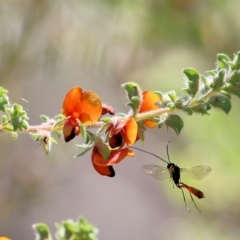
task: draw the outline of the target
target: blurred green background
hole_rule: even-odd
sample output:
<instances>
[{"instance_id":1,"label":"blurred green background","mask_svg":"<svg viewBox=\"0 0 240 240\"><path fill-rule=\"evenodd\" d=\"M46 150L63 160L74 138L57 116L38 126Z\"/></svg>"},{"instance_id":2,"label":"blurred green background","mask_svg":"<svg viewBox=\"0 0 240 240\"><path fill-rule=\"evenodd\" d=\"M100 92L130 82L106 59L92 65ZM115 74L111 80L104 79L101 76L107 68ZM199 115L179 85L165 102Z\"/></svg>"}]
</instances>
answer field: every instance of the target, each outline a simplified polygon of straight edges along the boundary
<instances>
[{"instance_id":1,"label":"blurred green background","mask_svg":"<svg viewBox=\"0 0 240 240\"><path fill-rule=\"evenodd\" d=\"M127 112L125 93L119 85L128 81L135 81L145 90L175 91L182 96L183 80L182 68L194 67L203 74L214 67L217 52L231 55L240 50L240 36L239 1L209 0L130 0L67 0L2 0L0 5L0 85L9 90L10 100L24 105L28 113L32 125L40 123L40 115L45 114L51 117L59 113L63 99L68 90L74 86L79 85L85 90L91 90L97 92L104 102L113 106L117 112ZM30 225L37 222L46 222L54 230L54 222L83 215L100 230L99 239L109 240L158 239L219 239L239 239L240 232L239 175L240 166L239 161L240 150L239 143L240 100L233 96L233 107L228 117L218 110L212 110L210 116L192 116L182 115L185 125L181 134L177 137L173 131L165 128L147 131L144 149L166 158L166 142L171 140L170 151L171 160L181 167L186 167L204 164L212 167L213 171L207 178L201 181L182 179L186 183L204 191L206 199L194 200L202 212L198 213L186 192L187 203L193 212L188 213L184 205L181 192L168 181L156 182L142 173L141 166L148 163L165 164L151 156L137 152L134 159L129 158L115 167L116 177L112 179L100 176L94 171L90 159L90 153L79 159L73 158L78 152L73 144L81 142L80 137L66 145L62 139L47 157L43 150L26 135L20 135L17 141L13 141L9 135L1 134L0 167L0 235L6 235L15 240L30 240L35 238ZM27 99L29 103L21 102L21 98Z\"/></svg>"}]
</instances>

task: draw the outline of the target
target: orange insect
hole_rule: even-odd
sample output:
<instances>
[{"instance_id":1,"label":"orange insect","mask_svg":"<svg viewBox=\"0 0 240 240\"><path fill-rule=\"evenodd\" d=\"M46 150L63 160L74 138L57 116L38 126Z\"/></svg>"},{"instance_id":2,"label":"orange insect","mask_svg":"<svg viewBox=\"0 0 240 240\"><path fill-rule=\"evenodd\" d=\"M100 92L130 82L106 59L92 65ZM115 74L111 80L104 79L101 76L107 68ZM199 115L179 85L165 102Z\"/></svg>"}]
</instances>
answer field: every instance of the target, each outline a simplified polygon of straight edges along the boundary
<instances>
[{"instance_id":1,"label":"orange insect","mask_svg":"<svg viewBox=\"0 0 240 240\"><path fill-rule=\"evenodd\" d=\"M167 147L167 151L168 161L165 160L158 156L154 154L138 148L132 147L130 148L136 149L154 156L167 163L167 167L163 167L158 165L148 164L143 166L142 168L143 172L157 180L163 180L168 178L172 179L174 183L182 192L185 205L189 212L191 212L188 206L187 206L183 188L187 189L194 204L197 209L201 212L197 206L192 196L192 194L199 198L200 199L205 197L203 192L193 187L187 185L180 180L181 176L181 174L185 174L188 177L196 180L200 180L205 177L211 172L211 168L207 166L203 165L193 167L185 168L181 168L175 164L170 162L169 154L168 149L169 142L168 141Z\"/></svg>"}]
</instances>

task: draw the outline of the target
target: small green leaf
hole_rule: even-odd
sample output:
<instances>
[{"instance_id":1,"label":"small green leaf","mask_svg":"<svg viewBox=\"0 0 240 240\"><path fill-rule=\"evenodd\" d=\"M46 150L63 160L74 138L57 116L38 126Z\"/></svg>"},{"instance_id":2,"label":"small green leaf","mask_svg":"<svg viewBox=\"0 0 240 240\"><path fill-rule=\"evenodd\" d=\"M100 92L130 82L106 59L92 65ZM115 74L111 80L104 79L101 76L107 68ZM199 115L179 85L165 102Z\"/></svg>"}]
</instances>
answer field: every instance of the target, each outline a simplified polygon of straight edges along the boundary
<instances>
[{"instance_id":1,"label":"small green leaf","mask_svg":"<svg viewBox=\"0 0 240 240\"><path fill-rule=\"evenodd\" d=\"M159 91L154 91L155 94L158 95L161 101L163 100L163 93Z\"/></svg>"},{"instance_id":2,"label":"small green leaf","mask_svg":"<svg viewBox=\"0 0 240 240\"><path fill-rule=\"evenodd\" d=\"M11 135L13 140L16 140L18 137L18 133L16 132L10 132Z\"/></svg>"},{"instance_id":3,"label":"small green leaf","mask_svg":"<svg viewBox=\"0 0 240 240\"><path fill-rule=\"evenodd\" d=\"M240 52L239 52L234 56L232 70L240 70Z\"/></svg>"},{"instance_id":4,"label":"small green leaf","mask_svg":"<svg viewBox=\"0 0 240 240\"><path fill-rule=\"evenodd\" d=\"M70 220L63 221L60 223L58 223L56 224L57 230L56 236L58 240L97 240L98 229L96 228L88 222L85 218L81 217L77 222L74 222L74 221L70 219Z\"/></svg>"},{"instance_id":5,"label":"small green leaf","mask_svg":"<svg viewBox=\"0 0 240 240\"><path fill-rule=\"evenodd\" d=\"M87 134L88 136L87 131L87 130L86 126L79 121L78 122L80 128L80 132L84 140L86 141L88 137Z\"/></svg>"},{"instance_id":6,"label":"small green leaf","mask_svg":"<svg viewBox=\"0 0 240 240\"><path fill-rule=\"evenodd\" d=\"M206 102L201 102L203 103L200 103L192 107L191 108L192 111L197 113L201 113L203 115L209 115L208 111L212 108L211 107L210 104Z\"/></svg>"},{"instance_id":7,"label":"small green leaf","mask_svg":"<svg viewBox=\"0 0 240 240\"><path fill-rule=\"evenodd\" d=\"M109 148L106 144L102 142L99 146L99 142L97 145L96 143L99 152L101 156L102 156L104 160L107 160L110 155L111 152Z\"/></svg>"},{"instance_id":8,"label":"small green leaf","mask_svg":"<svg viewBox=\"0 0 240 240\"><path fill-rule=\"evenodd\" d=\"M40 117L42 120L42 121L46 123L46 121L47 123L49 119L50 118L45 115L40 115Z\"/></svg>"},{"instance_id":9,"label":"small green leaf","mask_svg":"<svg viewBox=\"0 0 240 240\"><path fill-rule=\"evenodd\" d=\"M131 101L126 104L131 107L135 115L137 113L140 105L142 101L142 90L141 90L139 85L133 82L129 82L121 85L126 90L128 98Z\"/></svg>"},{"instance_id":10,"label":"small green leaf","mask_svg":"<svg viewBox=\"0 0 240 240\"><path fill-rule=\"evenodd\" d=\"M240 70L236 71L237 70L233 71L231 75L228 80L228 84L229 83L235 86L235 85L239 85L240 83Z\"/></svg>"},{"instance_id":11,"label":"small green leaf","mask_svg":"<svg viewBox=\"0 0 240 240\"><path fill-rule=\"evenodd\" d=\"M167 127L171 127L176 133L178 135L179 135L184 125L184 123L182 119L179 115L172 114L170 115L169 115L165 122L165 123Z\"/></svg>"},{"instance_id":12,"label":"small green leaf","mask_svg":"<svg viewBox=\"0 0 240 240\"><path fill-rule=\"evenodd\" d=\"M107 130L107 129L110 125L110 123L106 123L104 124L97 130L96 134L98 135L102 132Z\"/></svg>"},{"instance_id":13,"label":"small green leaf","mask_svg":"<svg viewBox=\"0 0 240 240\"><path fill-rule=\"evenodd\" d=\"M217 57L217 67L220 69L228 69L230 59L229 58L226 54L218 54Z\"/></svg>"},{"instance_id":14,"label":"small green leaf","mask_svg":"<svg viewBox=\"0 0 240 240\"><path fill-rule=\"evenodd\" d=\"M168 117L169 116L160 116L158 123L158 128L161 128L165 123Z\"/></svg>"},{"instance_id":15,"label":"small green leaf","mask_svg":"<svg viewBox=\"0 0 240 240\"><path fill-rule=\"evenodd\" d=\"M42 223L36 223L38 224L33 224L32 227L34 228L35 232L35 236L36 236L35 240L52 240L52 236L49 228L46 224Z\"/></svg>"},{"instance_id":16,"label":"small green leaf","mask_svg":"<svg viewBox=\"0 0 240 240\"><path fill-rule=\"evenodd\" d=\"M190 96L194 97L198 91L199 89L200 76L198 72L198 71L194 70L196 69L191 68L187 68L189 69L184 69L183 72L185 75L187 79L186 86L183 90L187 92Z\"/></svg>"},{"instance_id":17,"label":"small green leaf","mask_svg":"<svg viewBox=\"0 0 240 240\"><path fill-rule=\"evenodd\" d=\"M7 124L5 123L9 122L10 118L8 116L4 115L2 117L2 124Z\"/></svg>"},{"instance_id":18,"label":"small green leaf","mask_svg":"<svg viewBox=\"0 0 240 240\"><path fill-rule=\"evenodd\" d=\"M13 130L16 131L18 129L23 130L28 128L28 124L26 120L28 120L29 119L27 115L26 111L24 111L22 106L17 104L13 104L12 108L5 109L9 112L11 118L11 122L13 126Z\"/></svg>"},{"instance_id":19,"label":"small green leaf","mask_svg":"<svg viewBox=\"0 0 240 240\"><path fill-rule=\"evenodd\" d=\"M226 84L225 88L224 86L223 89L224 91L230 94L233 94L239 97L240 99L240 84L238 85Z\"/></svg>"},{"instance_id":20,"label":"small green leaf","mask_svg":"<svg viewBox=\"0 0 240 240\"><path fill-rule=\"evenodd\" d=\"M100 121L106 123L107 123L111 122L111 118L109 117L104 117L100 118Z\"/></svg>"},{"instance_id":21,"label":"small green leaf","mask_svg":"<svg viewBox=\"0 0 240 240\"><path fill-rule=\"evenodd\" d=\"M209 86L214 90L216 90L222 87L225 83L225 77L226 71L223 69L222 69L218 72L217 77L216 75L213 79L213 83Z\"/></svg>"},{"instance_id":22,"label":"small green leaf","mask_svg":"<svg viewBox=\"0 0 240 240\"><path fill-rule=\"evenodd\" d=\"M9 131L13 131L13 126L11 125L5 125L4 124L3 129Z\"/></svg>"},{"instance_id":23,"label":"small green leaf","mask_svg":"<svg viewBox=\"0 0 240 240\"><path fill-rule=\"evenodd\" d=\"M64 124L65 118L63 119L61 119L56 122L51 129L51 131L56 131L60 129L58 128L61 128Z\"/></svg>"},{"instance_id":24,"label":"small green leaf","mask_svg":"<svg viewBox=\"0 0 240 240\"><path fill-rule=\"evenodd\" d=\"M171 91L167 93L170 98L171 99L173 103L175 103L177 99L177 96L175 91Z\"/></svg>"},{"instance_id":25,"label":"small green leaf","mask_svg":"<svg viewBox=\"0 0 240 240\"><path fill-rule=\"evenodd\" d=\"M85 148L82 152L75 156L73 157L75 158L80 157L84 155L90 150L93 148L91 147L85 147ZM77 144L76 146L78 146Z\"/></svg>"},{"instance_id":26,"label":"small green leaf","mask_svg":"<svg viewBox=\"0 0 240 240\"><path fill-rule=\"evenodd\" d=\"M138 135L140 139L140 144L143 145L145 140L144 136L144 132L146 129L146 128L142 122L137 122L138 128Z\"/></svg>"},{"instance_id":27,"label":"small green leaf","mask_svg":"<svg viewBox=\"0 0 240 240\"><path fill-rule=\"evenodd\" d=\"M212 96L208 99L208 103L213 107L222 109L227 115L231 109L231 103L230 99L223 95L214 95L216 96Z\"/></svg>"},{"instance_id":28,"label":"small green leaf","mask_svg":"<svg viewBox=\"0 0 240 240\"><path fill-rule=\"evenodd\" d=\"M107 160L110 155L111 152L109 146L105 143L101 137L93 134L89 132L88 132L92 139L95 143L96 148L97 146L98 151L105 161L106 160Z\"/></svg>"},{"instance_id":29,"label":"small green leaf","mask_svg":"<svg viewBox=\"0 0 240 240\"><path fill-rule=\"evenodd\" d=\"M2 87L0 85L0 110L4 112L6 112L5 108L9 105L9 99L7 95L8 91Z\"/></svg>"},{"instance_id":30,"label":"small green leaf","mask_svg":"<svg viewBox=\"0 0 240 240\"><path fill-rule=\"evenodd\" d=\"M142 92L139 85L136 83L132 82L128 82L121 85L126 91L129 99L131 101L133 97L137 97L136 96L140 98L141 100L142 96Z\"/></svg>"},{"instance_id":31,"label":"small green leaf","mask_svg":"<svg viewBox=\"0 0 240 240\"><path fill-rule=\"evenodd\" d=\"M55 118L61 120L65 119L65 116L63 114L59 114L55 116Z\"/></svg>"}]
</instances>

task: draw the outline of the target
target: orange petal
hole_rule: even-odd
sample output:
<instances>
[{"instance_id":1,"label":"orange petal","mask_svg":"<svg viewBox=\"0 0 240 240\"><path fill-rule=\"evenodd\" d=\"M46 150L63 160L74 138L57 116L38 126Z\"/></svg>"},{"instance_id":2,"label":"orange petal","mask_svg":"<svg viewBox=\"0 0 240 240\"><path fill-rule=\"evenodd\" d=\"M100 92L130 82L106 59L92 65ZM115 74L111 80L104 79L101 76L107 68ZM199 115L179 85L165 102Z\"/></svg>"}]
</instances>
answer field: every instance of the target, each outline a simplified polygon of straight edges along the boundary
<instances>
[{"instance_id":1,"label":"orange petal","mask_svg":"<svg viewBox=\"0 0 240 240\"><path fill-rule=\"evenodd\" d=\"M107 176L109 177L113 177L115 176L115 172L112 166L100 166L93 163L93 166L96 171L101 175Z\"/></svg>"},{"instance_id":2,"label":"orange petal","mask_svg":"<svg viewBox=\"0 0 240 240\"><path fill-rule=\"evenodd\" d=\"M135 143L138 131L138 126L134 118L132 116L128 121L124 128L124 139L127 145L130 146L134 144Z\"/></svg>"},{"instance_id":3,"label":"orange petal","mask_svg":"<svg viewBox=\"0 0 240 240\"><path fill-rule=\"evenodd\" d=\"M4 236L0 236L0 240L12 240L9 238Z\"/></svg>"},{"instance_id":4,"label":"orange petal","mask_svg":"<svg viewBox=\"0 0 240 240\"><path fill-rule=\"evenodd\" d=\"M154 121L152 120L143 120L143 123L146 127L153 128L157 127L158 124Z\"/></svg>"},{"instance_id":5,"label":"orange petal","mask_svg":"<svg viewBox=\"0 0 240 240\"><path fill-rule=\"evenodd\" d=\"M112 166L101 166L95 163L98 159L102 159L99 161L104 161L101 155L100 155L96 146L94 146L92 153L92 154L91 158L92 162L94 168L99 174L111 177L114 177L115 176L115 172Z\"/></svg>"},{"instance_id":6,"label":"orange petal","mask_svg":"<svg viewBox=\"0 0 240 240\"><path fill-rule=\"evenodd\" d=\"M78 124L76 119L74 118L68 118L70 119L66 119L63 129L63 133L65 141L68 142L74 138L75 136L80 134L80 128Z\"/></svg>"},{"instance_id":7,"label":"orange petal","mask_svg":"<svg viewBox=\"0 0 240 240\"><path fill-rule=\"evenodd\" d=\"M80 105L79 110L80 115L79 117L80 121L86 125L89 125L95 122L100 118L102 111L102 103L99 97L96 93L88 91L89 92L84 92L82 96Z\"/></svg>"},{"instance_id":8,"label":"orange petal","mask_svg":"<svg viewBox=\"0 0 240 240\"><path fill-rule=\"evenodd\" d=\"M63 102L62 109L62 111L63 115L68 116L72 115L75 111L79 111L78 110L82 95L82 89L79 87L74 87L68 92Z\"/></svg>"},{"instance_id":9,"label":"orange petal","mask_svg":"<svg viewBox=\"0 0 240 240\"><path fill-rule=\"evenodd\" d=\"M142 112L144 112L157 109L159 108L159 106L155 105L155 103L161 101L160 97L156 94L154 92L146 91L144 92L143 93L143 99L139 110L140 114Z\"/></svg>"},{"instance_id":10,"label":"orange petal","mask_svg":"<svg viewBox=\"0 0 240 240\"><path fill-rule=\"evenodd\" d=\"M112 150L110 155L108 159L106 160L103 159L101 155L97 152L95 154L93 158L92 159L93 163L94 163L100 166L108 166L116 164L123 160L126 156L133 156L131 150L129 151L130 150L126 148L124 149L116 150Z\"/></svg>"},{"instance_id":11,"label":"orange petal","mask_svg":"<svg viewBox=\"0 0 240 240\"><path fill-rule=\"evenodd\" d=\"M146 91L144 92L143 93L143 99L142 103L140 107L139 113L154 110L160 108L154 103L161 101L160 97L156 94L154 92ZM144 120L143 123L146 127L153 128L157 126L157 123L155 121L149 120Z\"/></svg>"}]
</instances>

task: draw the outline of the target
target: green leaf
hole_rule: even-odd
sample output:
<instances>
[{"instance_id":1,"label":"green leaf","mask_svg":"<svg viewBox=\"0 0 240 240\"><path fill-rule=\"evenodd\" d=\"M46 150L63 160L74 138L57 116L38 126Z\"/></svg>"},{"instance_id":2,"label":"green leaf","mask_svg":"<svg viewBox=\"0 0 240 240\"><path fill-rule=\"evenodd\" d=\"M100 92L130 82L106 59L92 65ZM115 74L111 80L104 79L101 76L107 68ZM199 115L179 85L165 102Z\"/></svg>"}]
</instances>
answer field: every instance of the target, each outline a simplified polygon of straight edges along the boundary
<instances>
[{"instance_id":1,"label":"green leaf","mask_svg":"<svg viewBox=\"0 0 240 240\"><path fill-rule=\"evenodd\" d=\"M190 68L186 68L188 69L184 69L183 72L185 75L187 79L186 86L187 87L182 90L186 91L191 97L194 97L198 91L199 89L200 76L198 72L198 71L194 70L196 69Z\"/></svg>"},{"instance_id":2,"label":"green leaf","mask_svg":"<svg viewBox=\"0 0 240 240\"><path fill-rule=\"evenodd\" d=\"M139 85L133 82L129 82L121 85L126 90L128 98L131 101L126 104L131 107L135 115L137 113L140 105L142 101L142 91L139 86Z\"/></svg>"},{"instance_id":3,"label":"green leaf","mask_svg":"<svg viewBox=\"0 0 240 240\"><path fill-rule=\"evenodd\" d=\"M107 123L111 122L111 118L109 117L104 117L100 118L100 121L106 123Z\"/></svg>"},{"instance_id":4,"label":"green leaf","mask_svg":"<svg viewBox=\"0 0 240 240\"><path fill-rule=\"evenodd\" d=\"M218 54L217 57L217 67L220 69L228 69L229 65L230 59L226 54Z\"/></svg>"},{"instance_id":5,"label":"green leaf","mask_svg":"<svg viewBox=\"0 0 240 240\"><path fill-rule=\"evenodd\" d=\"M178 115L173 114L169 115L165 122L166 126L171 128L175 131L177 135L179 135L184 125L184 123L182 119L179 115Z\"/></svg>"},{"instance_id":6,"label":"green leaf","mask_svg":"<svg viewBox=\"0 0 240 240\"><path fill-rule=\"evenodd\" d=\"M86 141L88 137L87 134L88 136L87 131L87 130L86 126L79 121L78 122L80 128L80 132L84 140Z\"/></svg>"},{"instance_id":7,"label":"green leaf","mask_svg":"<svg viewBox=\"0 0 240 240\"><path fill-rule=\"evenodd\" d=\"M111 152L109 146L105 143L101 137L93 134L89 132L90 135L92 139L95 143L96 148L97 146L98 151L105 161L106 160L107 160L110 155Z\"/></svg>"},{"instance_id":8,"label":"green leaf","mask_svg":"<svg viewBox=\"0 0 240 240\"><path fill-rule=\"evenodd\" d=\"M158 95L161 101L163 100L163 93L159 91L154 91L154 93Z\"/></svg>"},{"instance_id":9,"label":"green leaf","mask_svg":"<svg viewBox=\"0 0 240 240\"><path fill-rule=\"evenodd\" d=\"M51 129L51 131L56 131L60 129L58 128L61 128L64 124L65 118L63 119L61 119L56 122Z\"/></svg>"},{"instance_id":10,"label":"green leaf","mask_svg":"<svg viewBox=\"0 0 240 240\"><path fill-rule=\"evenodd\" d=\"M192 107L191 108L192 111L197 113L201 113L203 115L209 115L208 111L212 108L211 107L210 104L206 102L201 102L203 103L200 103Z\"/></svg>"},{"instance_id":11,"label":"green leaf","mask_svg":"<svg viewBox=\"0 0 240 240\"><path fill-rule=\"evenodd\" d=\"M2 87L0 85L0 110L4 112L6 112L5 109L7 105L8 107L9 103L9 99L7 95L8 91Z\"/></svg>"},{"instance_id":12,"label":"green leaf","mask_svg":"<svg viewBox=\"0 0 240 240\"><path fill-rule=\"evenodd\" d=\"M35 240L52 240L52 236L49 228L46 224L42 223L36 223L38 224L33 224L32 227L34 228L35 232L35 236L36 236Z\"/></svg>"},{"instance_id":13,"label":"green leaf","mask_svg":"<svg viewBox=\"0 0 240 240\"><path fill-rule=\"evenodd\" d=\"M143 145L145 140L144 136L144 132L146 129L146 128L142 122L137 122L138 128L138 135L140 139L140 144Z\"/></svg>"},{"instance_id":14,"label":"green leaf","mask_svg":"<svg viewBox=\"0 0 240 240\"><path fill-rule=\"evenodd\" d=\"M65 116L63 114L59 114L55 116L55 118L61 120L65 119Z\"/></svg>"},{"instance_id":15,"label":"green leaf","mask_svg":"<svg viewBox=\"0 0 240 240\"><path fill-rule=\"evenodd\" d=\"M96 134L98 135L102 132L107 130L107 129L110 125L110 123L106 123L104 124L97 130Z\"/></svg>"},{"instance_id":16,"label":"green leaf","mask_svg":"<svg viewBox=\"0 0 240 240\"><path fill-rule=\"evenodd\" d=\"M212 96L208 99L208 103L213 107L222 109L227 115L231 109L231 102L229 98L223 95L214 95L216 96Z\"/></svg>"},{"instance_id":17,"label":"green leaf","mask_svg":"<svg viewBox=\"0 0 240 240\"><path fill-rule=\"evenodd\" d=\"M46 123L46 121L47 123L49 119L50 118L45 115L40 115L40 117L42 120L42 121Z\"/></svg>"},{"instance_id":18,"label":"green leaf","mask_svg":"<svg viewBox=\"0 0 240 240\"><path fill-rule=\"evenodd\" d=\"M16 131L18 129L23 130L28 128L28 123L29 122L25 121L29 119L27 115L26 111L24 111L22 106L17 104L13 104L11 108L6 108L6 112L7 110L10 115L11 119L11 122L13 126L13 130Z\"/></svg>"},{"instance_id":19,"label":"green leaf","mask_svg":"<svg viewBox=\"0 0 240 240\"><path fill-rule=\"evenodd\" d=\"M16 132L10 132L11 135L13 140L16 140L18 137L18 133Z\"/></svg>"},{"instance_id":20,"label":"green leaf","mask_svg":"<svg viewBox=\"0 0 240 240\"><path fill-rule=\"evenodd\" d=\"M86 147L82 152L75 156L73 157L75 158L80 157L84 155L90 150L93 148L91 147Z\"/></svg>"},{"instance_id":21,"label":"green leaf","mask_svg":"<svg viewBox=\"0 0 240 240\"><path fill-rule=\"evenodd\" d=\"M8 116L4 115L2 117L2 124L6 124L10 119Z\"/></svg>"},{"instance_id":22,"label":"green leaf","mask_svg":"<svg viewBox=\"0 0 240 240\"><path fill-rule=\"evenodd\" d=\"M224 87L223 88L224 91L230 94L233 94L239 97L240 99L240 85L225 84L227 85Z\"/></svg>"},{"instance_id":23,"label":"green leaf","mask_svg":"<svg viewBox=\"0 0 240 240\"><path fill-rule=\"evenodd\" d=\"M173 103L175 103L177 99L177 96L175 91L171 91L167 93L170 98L171 99Z\"/></svg>"},{"instance_id":24,"label":"green leaf","mask_svg":"<svg viewBox=\"0 0 240 240\"><path fill-rule=\"evenodd\" d=\"M240 70L236 71L233 71L227 82L235 86L235 85L239 85L240 83Z\"/></svg>"},{"instance_id":25,"label":"green leaf","mask_svg":"<svg viewBox=\"0 0 240 240\"><path fill-rule=\"evenodd\" d=\"M225 77L226 71L223 69L222 69L218 72L217 77L216 75L213 79L213 83L209 86L214 90L216 90L222 87L225 83Z\"/></svg>"},{"instance_id":26,"label":"green leaf","mask_svg":"<svg viewBox=\"0 0 240 240\"><path fill-rule=\"evenodd\" d=\"M60 223L56 223L57 231L56 235L58 240L97 240L97 236L98 232L97 228L96 228L88 222L85 218L81 217L77 222L74 222L74 221L70 219L70 220L63 221Z\"/></svg>"},{"instance_id":27,"label":"green leaf","mask_svg":"<svg viewBox=\"0 0 240 240\"><path fill-rule=\"evenodd\" d=\"M13 132L13 126L11 125L5 125L4 124L3 129L11 132L12 130Z\"/></svg>"},{"instance_id":28,"label":"green leaf","mask_svg":"<svg viewBox=\"0 0 240 240\"><path fill-rule=\"evenodd\" d=\"M240 70L240 52L239 52L234 56L232 70Z\"/></svg>"},{"instance_id":29,"label":"green leaf","mask_svg":"<svg viewBox=\"0 0 240 240\"><path fill-rule=\"evenodd\" d=\"M160 128L164 125L166 121L169 116L160 116L159 119L158 124L158 128Z\"/></svg>"},{"instance_id":30,"label":"green leaf","mask_svg":"<svg viewBox=\"0 0 240 240\"><path fill-rule=\"evenodd\" d=\"M139 97L141 100L142 96L142 92L138 84L133 82L128 82L121 85L126 91L129 99L131 101L133 97Z\"/></svg>"}]
</instances>

